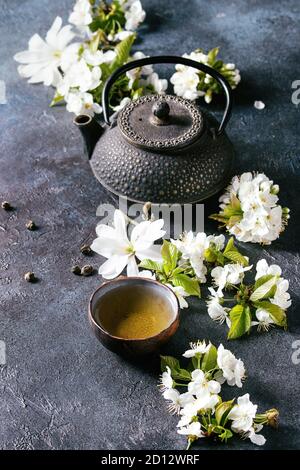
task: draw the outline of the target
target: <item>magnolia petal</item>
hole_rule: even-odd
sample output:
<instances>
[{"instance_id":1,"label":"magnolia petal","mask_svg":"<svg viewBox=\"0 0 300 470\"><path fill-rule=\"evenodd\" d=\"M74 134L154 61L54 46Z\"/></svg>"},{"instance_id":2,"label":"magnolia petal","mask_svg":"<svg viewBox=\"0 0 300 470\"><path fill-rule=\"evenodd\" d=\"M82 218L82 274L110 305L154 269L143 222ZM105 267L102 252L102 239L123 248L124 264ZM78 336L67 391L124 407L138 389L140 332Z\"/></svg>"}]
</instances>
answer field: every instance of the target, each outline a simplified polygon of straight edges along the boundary
<instances>
[{"instance_id":1,"label":"magnolia petal","mask_svg":"<svg viewBox=\"0 0 300 470\"><path fill-rule=\"evenodd\" d=\"M120 237L125 240L126 238L129 242L127 235L126 224L125 214L124 216L123 212L118 209L116 209L114 215L114 226L116 231L118 235L118 237Z\"/></svg>"},{"instance_id":2,"label":"magnolia petal","mask_svg":"<svg viewBox=\"0 0 300 470\"><path fill-rule=\"evenodd\" d=\"M54 21L52 25L46 35L46 42L51 45L55 44L56 40L56 37L62 25L62 18L58 16L57 16Z\"/></svg>"},{"instance_id":3,"label":"magnolia petal","mask_svg":"<svg viewBox=\"0 0 300 470\"><path fill-rule=\"evenodd\" d=\"M127 264L128 262L128 255L118 256L120 255L114 255L104 263L99 269L99 273L103 278L108 279L112 279L116 277L121 274L121 273Z\"/></svg>"},{"instance_id":4,"label":"magnolia petal","mask_svg":"<svg viewBox=\"0 0 300 470\"><path fill-rule=\"evenodd\" d=\"M135 257L134 255L131 255L128 260L127 269L127 276L130 277L138 276L139 274L138 267L136 262Z\"/></svg>"},{"instance_id":5,"label":"magnolia petal","mask_svg":"<svg viewBox=\"0 0 300 470\"><path fill-rule=\"evenodd\" d=\"M157 262L161 262L162 261L161 252L161 246L157 245L154 245L147 248L141 250L137 250L136 253L135 253L138 259L142 260L146 259L150 259Z\"/></svg>"}]
</instances>

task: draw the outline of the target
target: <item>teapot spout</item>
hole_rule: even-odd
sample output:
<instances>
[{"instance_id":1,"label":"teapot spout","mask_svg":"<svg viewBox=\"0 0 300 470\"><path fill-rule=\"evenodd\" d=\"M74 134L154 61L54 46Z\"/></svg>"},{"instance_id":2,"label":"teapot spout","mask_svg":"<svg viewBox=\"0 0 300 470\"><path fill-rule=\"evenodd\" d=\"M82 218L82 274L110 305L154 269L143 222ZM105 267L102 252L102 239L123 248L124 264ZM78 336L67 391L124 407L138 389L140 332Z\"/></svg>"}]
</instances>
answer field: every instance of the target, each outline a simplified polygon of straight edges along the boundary
<instances>
[{"instance_id":1,"label":"teapot spout","mask_svg":"<svg viewBox=\"0 0 300 470\"><path fill-rule=\"evenodd\" d=\"M81 114L75 117L74 123L79 129L82 135L84 142L84 146L85 152L90 160L91 158L95 147L100 137L104 130L98 122L90 116Z\"/></svg>"}]
</instances>

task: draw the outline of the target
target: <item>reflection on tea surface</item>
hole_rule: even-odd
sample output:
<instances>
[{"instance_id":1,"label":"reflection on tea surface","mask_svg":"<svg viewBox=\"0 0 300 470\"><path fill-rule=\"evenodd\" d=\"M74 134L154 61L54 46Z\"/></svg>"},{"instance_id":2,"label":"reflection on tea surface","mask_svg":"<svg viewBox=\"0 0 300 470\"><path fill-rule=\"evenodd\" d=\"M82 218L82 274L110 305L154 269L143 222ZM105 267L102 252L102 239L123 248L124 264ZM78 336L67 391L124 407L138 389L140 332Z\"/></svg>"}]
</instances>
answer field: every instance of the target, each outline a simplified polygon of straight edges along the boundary
<instances>
[{"instance_id":1,"label":"reflection on tea surface","mask_svg":"<svg viewBox=\"0 0 300 470\"><path fill-rule=\"evenodd\" d=\"M165 296L149 286L139 286L133 287L125 286L116 290L114 289L107 293L101 298L96 306L95 313L95 319L109 334L126 339L139 339L148 338L156 335L168 327L174 319L175 315L169 299Z\"/></svg>"}]
</instances>

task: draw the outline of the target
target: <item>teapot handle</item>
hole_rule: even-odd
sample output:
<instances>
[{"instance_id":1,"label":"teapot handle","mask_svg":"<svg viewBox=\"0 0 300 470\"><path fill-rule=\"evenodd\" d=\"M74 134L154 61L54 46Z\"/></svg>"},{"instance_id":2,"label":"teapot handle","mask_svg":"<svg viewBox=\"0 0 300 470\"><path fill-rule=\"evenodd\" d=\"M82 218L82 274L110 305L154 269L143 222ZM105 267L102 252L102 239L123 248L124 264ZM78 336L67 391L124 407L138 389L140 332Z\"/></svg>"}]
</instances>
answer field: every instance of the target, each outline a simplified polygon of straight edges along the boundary
<instances>
[{"instance_id":1,"label":"teapot handle","mask_svg":"<svg viewBox=\"0 0 300 470\"><path fill-rule=\"evenodd\" d=\"M232 106L232 93L231 88L227 80L217 71L206 65L190 59L178 56L156 56L152 57L148 57L137 60L135 60L125 64L117 69L108 79L105 84L102 93L102 97L103 113L106 124L110 125L109 112L109 92L114 82L124 73L130 70L147 65L166 63L179 64L195 68L213 77L222 87L225 93L226 99L226 104L221 123L217 132L218 135L223 132L230 118Z\"/></svg>"}]
</instances>

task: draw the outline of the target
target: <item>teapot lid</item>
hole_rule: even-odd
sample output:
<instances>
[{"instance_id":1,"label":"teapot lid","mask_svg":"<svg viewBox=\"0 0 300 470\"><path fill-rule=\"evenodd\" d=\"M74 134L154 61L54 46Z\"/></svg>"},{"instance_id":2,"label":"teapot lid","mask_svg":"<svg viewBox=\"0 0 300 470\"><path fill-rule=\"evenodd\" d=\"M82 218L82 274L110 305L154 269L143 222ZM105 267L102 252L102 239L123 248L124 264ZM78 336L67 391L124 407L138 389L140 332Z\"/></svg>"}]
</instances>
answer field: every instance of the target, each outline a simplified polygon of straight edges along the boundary
<instances>
[{"instance_id":1,"label":"teapot lid","mask_svg":"<svg viewBox=\"0 0 300 470\"><path fill-rule=\"evenodd\" d=\"M120 112L117 120L119 129L126 140L137 147L155 151L166 149L170 150L184 147L189 145L195 141L202 133L204 126L204 120L201 111L191 102L183 98L171 95L146 95L127 104Z\"/></svg>"}]
</instances>

